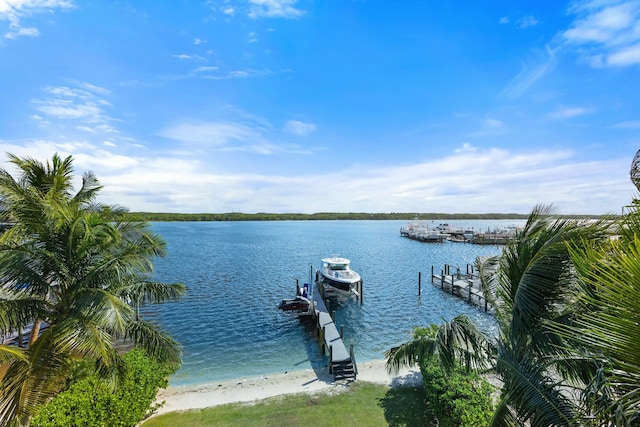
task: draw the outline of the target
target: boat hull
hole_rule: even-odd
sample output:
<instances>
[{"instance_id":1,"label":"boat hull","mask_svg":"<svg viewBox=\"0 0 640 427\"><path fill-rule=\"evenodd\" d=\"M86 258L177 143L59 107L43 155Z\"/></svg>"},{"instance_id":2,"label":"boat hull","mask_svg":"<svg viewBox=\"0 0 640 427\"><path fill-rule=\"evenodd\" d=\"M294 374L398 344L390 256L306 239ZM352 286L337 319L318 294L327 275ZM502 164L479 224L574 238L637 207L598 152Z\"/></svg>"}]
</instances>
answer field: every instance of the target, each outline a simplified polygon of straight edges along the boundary
<instances>
[{"instance_id":1,"label":"boat hull","mask_svg":"<svg viewBox=\"0 0 640 427\"><path fill-rule=\"evenodd\" d=\"M337 290L349 293L357 290L359 285L361 281L351 282L345 282L336 280L323 274L320 275L321 282Z\"/></svg>"}]
</instances>

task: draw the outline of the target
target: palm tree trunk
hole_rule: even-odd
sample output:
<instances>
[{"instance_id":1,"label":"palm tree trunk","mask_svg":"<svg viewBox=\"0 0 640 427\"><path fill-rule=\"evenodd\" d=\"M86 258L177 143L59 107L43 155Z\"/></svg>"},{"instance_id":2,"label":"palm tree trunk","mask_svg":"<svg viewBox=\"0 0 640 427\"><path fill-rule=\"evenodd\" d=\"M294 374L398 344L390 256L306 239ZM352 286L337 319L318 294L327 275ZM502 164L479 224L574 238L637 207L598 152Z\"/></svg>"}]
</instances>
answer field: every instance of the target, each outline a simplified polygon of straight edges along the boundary
<instances>
[{"instance_id":1,"label":"palm tree trunk","mask_svg":"<svg viewBox=\"0 0 640 427\"><path fill-rule=\"evenodd\" d=\"M27 348L30 348L35 342L38 337L40 329L41 324L41 320L35 320L32 329Z\"/></svg>"}]
</instances>

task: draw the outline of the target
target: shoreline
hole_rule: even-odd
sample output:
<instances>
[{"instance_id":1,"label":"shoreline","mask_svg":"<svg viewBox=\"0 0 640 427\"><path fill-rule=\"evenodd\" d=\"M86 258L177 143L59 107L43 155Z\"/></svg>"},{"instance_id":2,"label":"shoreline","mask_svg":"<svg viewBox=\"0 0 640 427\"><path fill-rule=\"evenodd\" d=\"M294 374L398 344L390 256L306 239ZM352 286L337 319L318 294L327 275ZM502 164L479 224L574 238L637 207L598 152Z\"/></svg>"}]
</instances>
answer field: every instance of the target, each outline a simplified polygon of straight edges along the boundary
<instances>
[{"instance_id":1,"label":"shoreline","mask_svg":"<svg viewBox=\"0 0 640 427\"><path fill-rule=\"evenodd\" d=\"M353 381L335 381L326 367L321 370L308 369L248 378L242 378L212 383L184 386L172 386L159 390L155 401L165 403L154 412L153 416L172 412L206 408L230 403L245 402L253 402L276 396L299 393L338 392L345 390ZM361 381L385 384L391 387L403 385L422 385L422 377L417 367L404 369L396 375L390 375L386 372L384 359L365 362L358 366L358 374L356 382Z\"/></svg>"}]
</instances>

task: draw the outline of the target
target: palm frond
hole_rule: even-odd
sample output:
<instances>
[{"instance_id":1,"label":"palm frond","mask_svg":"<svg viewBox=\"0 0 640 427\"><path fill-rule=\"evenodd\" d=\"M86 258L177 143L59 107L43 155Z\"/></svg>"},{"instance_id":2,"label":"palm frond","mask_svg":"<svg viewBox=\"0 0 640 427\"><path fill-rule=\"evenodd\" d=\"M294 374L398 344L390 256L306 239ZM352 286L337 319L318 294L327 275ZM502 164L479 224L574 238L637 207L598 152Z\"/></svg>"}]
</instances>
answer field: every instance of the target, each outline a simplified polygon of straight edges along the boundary
<instances>
[{"instance_id":1,"label":"palm frond","mask_svg":"<svg viewBox=\"0 0 640 427\"><path fill-rule=\"evenodd\" d=\"M156 326L144 321L140 320L135 322L130 323L127 333L127 338L131 340L136 346L144 349L149 356L161 362L166 362L177 366L181 361L181 355L182 353L180 344L176 341L167 333Z\"/></svg>"},{"instance_id":2,"label":"palm frond","mask_svg":"<svg viewBox=\"0 0 640 427\"><path fill-rule=\"evenodd\" d=\"M497 365L497 369L505 383L503 399L513 408L518 417L529 422L532 427L565 426L576 425L576 413L575 406L569 397L563 394L557 384L557 380L553 380L546 374L543 366L536 360L521 356L518 351L501 345Z\"/></svg>"},{"instance_id":3,"label":"palm frond","mask_svg":"<svg viewBox=\"0 0 640 427\"><path fill-rule=\"evenodd\" d=\"M386 364L386 370L393 375L397 375L401 368L418 365L424 360L431 358L435 354L436 348L435 337L420 336L389 350L385 352Z\"/></svg>"}]
</instances>

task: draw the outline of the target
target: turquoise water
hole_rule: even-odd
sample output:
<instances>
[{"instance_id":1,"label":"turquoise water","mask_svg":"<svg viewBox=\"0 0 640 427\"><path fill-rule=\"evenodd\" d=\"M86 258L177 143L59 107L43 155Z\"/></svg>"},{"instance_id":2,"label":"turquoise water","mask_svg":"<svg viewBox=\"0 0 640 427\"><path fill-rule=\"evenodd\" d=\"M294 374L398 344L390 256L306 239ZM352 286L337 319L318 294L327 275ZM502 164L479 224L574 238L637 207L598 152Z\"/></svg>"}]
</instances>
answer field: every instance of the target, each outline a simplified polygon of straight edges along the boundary
<instances>
[{"instance_id":1,"label":"turquoise water","mask_svg":"<svg viewBox=\"0 0 640 427\"><path fill-rule=\"evenodd\" d=\"M463 268L478 256L499 254L502 248L458 243L428 244L400 237L399 231L407 221L279 221L275 222L180 222L154 223L152 228L168 242L168 257L156 260L155 280L186 283L188 291L183 301L145 307L142 315L167 329L183 346L183 366L170 380L172 385L192 385L324 366L326 362L315 339L313 327L283 313L276 308L281 299L293 296L297 279L302 283L308 281L311 269L319 268L321 258L335 254L351 259L352 268L364 277L363 306L354 300L341 304L336 310L336 325L344 325L346 344L353 343L358 362L383 358L386 350L411 338L413 327L442 322L464 312L486 329L491 329L494 323L492 317L431 285L430 276L432 264L438 272L446 264ZM519 223L512 221L447 221L453 226L471 227L480 230ZM422 295L418 297L418 272L422 272Z\"/></svg>"}]
</instances>

